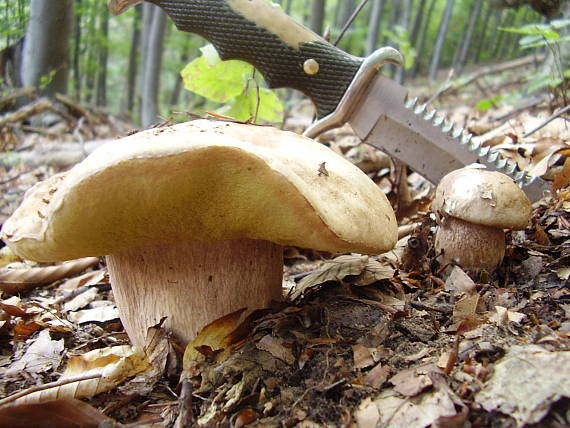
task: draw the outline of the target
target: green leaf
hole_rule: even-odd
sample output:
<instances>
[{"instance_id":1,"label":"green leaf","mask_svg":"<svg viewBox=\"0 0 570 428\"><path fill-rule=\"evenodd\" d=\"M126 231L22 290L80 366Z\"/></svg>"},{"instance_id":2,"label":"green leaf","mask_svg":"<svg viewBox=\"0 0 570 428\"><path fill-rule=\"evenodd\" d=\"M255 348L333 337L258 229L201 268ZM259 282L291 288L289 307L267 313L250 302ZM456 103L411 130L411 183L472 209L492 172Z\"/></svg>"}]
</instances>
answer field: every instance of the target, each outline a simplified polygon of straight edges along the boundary
<instances>
[{"instance_id":1,"label":"green leaf","mask_svg":"<svg viewBox=\"0 0 570 428\"><path fill-rule=\"evenodd\" d=\"M475 107L479 110L484 112L489 110L492 108L496 107L496 105L504 99L504 95L498 95L498 96L488 99L480 100L480 101L476 103Z\"/></svg>"},{"instance_id":2,"label":"green leaf","mask_svg":"<svg viewBox=\"0 0 570 428\"><path fill-rule=\"evenodd\" d=\"M232 100L229 104L222 107L217 111L221 114L226 115L241 121L249 121L257 114L256 122L263 120L269 122L278 122L282 121L283 114L284 110L281 102L275 93L265 88L259 88L259 100L257 89L248 89Z\"/></svg>"},{"instance_id":3,"label":"green leaf","mask_svg":"<svg viewBox=\"0 0 570 428\"><path fill-rule=\"evenodd\" d=\"M208 62L213 63L211 52L192 61L182 70L181 74L185 88L209 99L218 102L225 102L241 94L249 79L253 73L253 67L245 62L235 60L225 61L220 61L209 66Z\"/></svg>"}]
</instances>

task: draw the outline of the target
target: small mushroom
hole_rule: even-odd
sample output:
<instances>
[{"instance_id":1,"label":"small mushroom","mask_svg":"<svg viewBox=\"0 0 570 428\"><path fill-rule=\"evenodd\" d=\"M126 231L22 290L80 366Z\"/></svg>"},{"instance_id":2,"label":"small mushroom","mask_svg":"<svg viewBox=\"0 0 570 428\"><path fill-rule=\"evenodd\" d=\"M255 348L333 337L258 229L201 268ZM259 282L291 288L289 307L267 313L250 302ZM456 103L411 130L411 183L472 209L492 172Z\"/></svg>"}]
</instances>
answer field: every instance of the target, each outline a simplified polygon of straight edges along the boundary
<instances>
[{"instance_id":1,"label":"small mushroom","mask_svg":"<svg viewBox=\"0 0 570 428\"><path fill-rule=\"evenodd\" d=\"M464 269L494 271L502 261L505 253L505 238L504 229L524 229L529 224L532 208L529 199L511 178L501 173L477 167L466 167L447 174L438 185L430 208L440 216L440 222L435 239L436 254L441 254L441 263L457 263Z\"/></svg>"},{"instance_id":2,"label":"small mushroom","mask_svg":"<svg viewBox=\"0 0 570 428\"><path fill-rule=\"evenodd\" d=\"M267 307L270 301L282 298L282 244L335 252L380 253L392 248L398 238L394 214L383 192L359 169L321 144L298 135L268 127L204 120L199 120L168 127L145 131L102 146L68 172L42 182L29 190L22 204L3 226L2 238L21 257L39 261L57 261L86 256L106 256L114 294L123 324L132 342L144 346L147 329L167 317L165 324L183 343L192 340L202 327L225 314L247 307L251 309ZM327 174L318 173L325 163Z\"/></svg>"}]
</instances>

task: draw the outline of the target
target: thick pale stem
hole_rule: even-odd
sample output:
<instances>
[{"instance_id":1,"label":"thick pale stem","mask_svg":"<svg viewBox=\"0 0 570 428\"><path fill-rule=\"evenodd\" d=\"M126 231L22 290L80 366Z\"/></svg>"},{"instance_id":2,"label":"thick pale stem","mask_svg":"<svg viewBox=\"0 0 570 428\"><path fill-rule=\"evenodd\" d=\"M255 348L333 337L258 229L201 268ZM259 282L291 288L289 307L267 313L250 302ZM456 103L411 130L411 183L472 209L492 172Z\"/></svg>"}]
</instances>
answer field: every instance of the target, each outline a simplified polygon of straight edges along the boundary
<instances>
[{"instance_id":1,"label":"thick pale stem","mask_svg":"<svg viewBox=\"0 0 570 428\"><path fill-rule=\"evenodd\" d=\"M439 261L444 264L455 262L465 269L494 271L503 260L505 249L505 235L503 229L474 224L452 217L447 217L439 227L436 234L435 245L435 249L438 254L443 251L443 255L440 257Z\"/></svg>"},{"instance_id":2,"label":"thick pale stem","mask_svg":"<svg viewBox=\"0 0 570 428\"><path fill-rule=\"evenodd\" d=\"M114 295L119 309L121 320L133 344L144 347L147 329L166 317L165 327L174 333L175 337L185 344L194 338L202 327L224 315L245 307L252 309L267 307L271 300L279 300L282 296L282 247L268 241L241 239L210 242L182 242L174 244L129 249L106 257Z\"/></svg>"}]
</instances>

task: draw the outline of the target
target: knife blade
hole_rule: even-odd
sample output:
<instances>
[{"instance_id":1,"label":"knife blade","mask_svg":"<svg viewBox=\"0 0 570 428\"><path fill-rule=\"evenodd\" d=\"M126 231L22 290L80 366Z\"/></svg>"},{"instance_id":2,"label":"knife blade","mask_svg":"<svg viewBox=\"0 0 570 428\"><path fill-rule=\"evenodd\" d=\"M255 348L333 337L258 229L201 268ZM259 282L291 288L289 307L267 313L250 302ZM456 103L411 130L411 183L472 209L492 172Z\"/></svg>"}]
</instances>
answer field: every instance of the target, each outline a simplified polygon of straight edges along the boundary
<instances>
[{"instance_id":1,"label":"knife blade","mask_svg":"<svg viewBox=\"0 0 570 428\"><path fill-rule=\"evenodd\" d=\"M397 158L435 184L448 172L476 162L508 174L523 187L531 199L536 200L549 188L548 183L538 178L530 177L518 169L516 163L509 161L487 147L482 147L478 140L445 120L445 116L407 99L407 90L397 83L381 75L378 71L385 63L401 64L402 56L394 48L381 48L365 59L353 56L332 45L282 12L280 8L265 0L146 0L164 9L179 30L199 34L211 42L223 60L237 59L249 62L262 73L269 87L276 88L287 87L301 91L311 99L316 107L318 120L304 134L312 138L331 128L348 122L363 141ZM109 10L116 15L144 0L109 0Z\"/></svg>"}]
</instances>

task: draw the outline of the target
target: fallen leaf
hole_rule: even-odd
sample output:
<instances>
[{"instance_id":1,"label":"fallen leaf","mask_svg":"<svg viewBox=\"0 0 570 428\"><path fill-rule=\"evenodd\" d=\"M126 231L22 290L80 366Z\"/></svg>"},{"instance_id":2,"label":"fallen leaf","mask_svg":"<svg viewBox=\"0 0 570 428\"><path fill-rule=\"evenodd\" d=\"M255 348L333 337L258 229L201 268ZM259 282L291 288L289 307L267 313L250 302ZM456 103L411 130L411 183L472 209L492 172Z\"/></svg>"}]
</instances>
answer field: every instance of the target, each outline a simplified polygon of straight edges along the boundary
<instances>
[{"instance_id":1,"label":"fallen leaf","mask_svg":"<svg viewBox=\"0 0 570 428\"><path fill-rule=\"evenodd\" d=\"M465 293L469 293L475 290L476 285L472 279L458 266L454 266L449 276L445 282L445 290L451 291L455 291Z\"/></svg>"},{"instance_id":2,"label":"fallen leaf","mask_svg":"<svg viewBox=\"0 0 570 428\"><path fill-rule=\"evenodd\" d=\"M561 171L555 176L552 186L554 190L559 190L570 185L570 157L566 158Z\"/></svg>"},{"instance_id":3,"label":"fallen leaf","mask_svg":"<svg viewBox=\"0 0 570 428\"><path fill-rule=\"evenodd\" d=\"M37 286L43 284L48 284L52 282L78 273L89 267L99 263L99 258L95 257L89 257L61 263L55 266L20 269L12 269L4 268L0 269L0 290L12 294L28 291Z\"/></svg>"},{"instance_id":4,"label":"fallen leaf","mask_svg":"<svg viewBox=\"0 0 570 428\"><path fill-rule=\"evenodd\" d=\"M49 330L43 330L28 348L22 357L11 365L6 372L6 376L12 376L24 371L28 373L42 373L57 369L60 364L63 355L64 347L64 339L52 340Z\"/></svg>"},{"instance_id":5,"label":"fallen leaf","mask_svg":"<svg viewBox=\"0 0 570 428\"><path fill-rule=\"evenodd\" d=\"M100 393L110 391L123 382L148 368L148 361L143 350L137 347L124 345L106 348L96 349L81 355L71 356L64 372L58 380L60 382L65 380L100 375L96 378L86 379L63 385L57 385L48 389L34 392L17 399L15 403L33 403L65 398L80 398L91 397Z\"/></svg>"},{"instance_id":6,"label":"fallen leaf","mask_svg":"<svg viewBox=\"0 0 570 428\"><path fill-rule=\"evenodd\" d=\"M492 377L486 384L483 390L477 394L475 398L476 402L489 412L498 411L508 415L515 419L518 427L539 422L548 412L551 405L562 397L570 397L570 371L566 369L570 366L570 352L564 351L550 352L539 346L535 345L521 346L517 345L511 347L506 355L496 363Z\"/></svg>"},{"instance_id":7,"label":"fallen leaf","mask_svg":"<svg viewBox=\"0 0 570 428\"><path fill-rule=\"evenodd\" d=\"M395 274L395 269L387 264L378 262L379 261L370 258L366 264L362 273L357 276L352 283L353 285L362 286L366 286L378 281L389 279L393 278Z\"/></svg>"},{"instance_id":8,"label":"fallen leaf","mask_svg":"<svg viewBox=\"0 0 570 428\"><path fill-rule=\"evenodd\" d=\"M66 312L76 311L85 307L95 300L97 299L99 293L97 288L89 288L64 304L62 310Z\"/></svg>"},{"instance_id":9,"label":"fallen leaf","mask_svg":"<svg viewBox=\"0 0 570 428\"><path fill-rule=\"evenodd\" d=\"M67 280L62 283L57 289L58 292L63 292L68 291L75 290L80 287L92 285L97 284L102 282L106 282L107 272L104 268L100 270L95 270Z\"/></svg>"},{"instance_id":10,"label":"fallen leaf","mask_svg":"<svg viewBox=\"0 0 570 428\"><path fill-rule=\"evenodd\" d=\"M312 288L329 281L341 281L346 277L360 275L363 271L368 263L369 257L364 255L344 255L336 258L323 264L320 270L307 276L300 281L295 290L291 295L291 299L295 300Z\"/></svg>"},{"instance_id":11,"label":"fallen leaf","mask_svg":"<svg viewBox=\"0 0 570 428\"><path fill-rule=\"evenodd\" d=\"M407 397L413 397L432 385L432 381L429 375L432 372L441 373L441 370L435 365L430 363L401 371L388 380L394 385L394 391L395 391Z\"/></svg>"},{"instance_id":12,"label":"fallen leaf","mask_svg":"<svg viewBox=\"0 0 570 428\"><path fill-rule=\"evenodd\" d=\"M260 339L256 344L256 347L261 350L268 352L273 356L291 365L295 362L295 358L292 352L288 349L284 347L281 340L274 337L269 334L267 334Z\"/></svg>"},{"instance_id":13,"label":"fallen leaf","mask_svg":"<svg viewBox=\"0 0 570 428\"><path fill-rule=\"evenodd\" d=\"M241 309L216 320L205 326L191 342L186 346L183 361L184 370L188 370L195 362L204 360L204 355L198 350L202 346L207 346L213 350L223 350L229 347L234 341L232 334L240 325L244 318L245 313L245 309Z\"/></svg>"},{"instance_id":14,"label":"fallen leaf","mask_svg":"<svg viewBox=\"0 0 570 428\"><path fill-rule=\"evenodd\" d=\"M555 270L555 272L559 279L563 280L567 280L570 279L570 267L562 267L560 268Z\"/></svg>"},{"instance_id":15,"label":"fallen leaf","mask_svg":"<svg viewBox=\"0 0 570 428\"><path fill-rule=\"evenodd\" d=\"M495 324L504 326L511 322L516 324L520 324L526 317L526 315L522 313L514 311L508 310L507 308L500 306L495 306L495 312L489 318L490 321L495 323Z\"/></svg>"},{"instance_id":16,"label":"fallen leaf","mask_svg":"<svg viewBox=\"0 0 570 428\"><path fill-rule=\"evenodd\" d=\"M438 389L420 394L412 400L406 397L400 397L394 389L389 388L381 392L381 394L374 399L374 403L379 411L380 415L380 419L376 426L382 427L399 428L422 427L433 426L440 417L447 416L447 417L456 415L457 411L454 403L448 392L442 389Z\"/></svg>"},{"instance_id":17,"label":"fallen leaf","mask_svg":"<svg viewBox=\"0 0 570 428\"><path fill-rule=\"evenodd\" d=\"M454 324L462 321L471 317L476 314L480 296L477 294L466 294L460 299L456 302L453 311L453 316Z\"/></svg>"},{"instance_id":18,"label":"fallen leaf","mask_svg":"<svg viewBox=\"0 0 570 428\"><path fill-rule=\"evenodd\" d=\"M17 428L44 427L48 426L62 428L97 428L103 424L113 422L110 418L87 403L73 399L61 399L54 401L47 401L42 403L7 405L0 408L0 426L4 427Z\"/></svg>"},{"instance_id":19,"label":"fallen leaf","mask_svg":"<svg viewBox=\"0 0 570 428\"><path fill-rule=\"evenodd\" d=\"M368 367L376 363L371 352L368 348L358 344L352 346L353 355L354 363L354 367L360 369Z\"/></svg>"},{"instance_id":20,"label":"fallen leaf","mask_svg":"<svg viewBox=\"0 0 570 428\"><path fill-rule=\"evenodd\" d=\"M78 324L93 322L107 322L112 320L119 319L119 312L117 307L112 304L108 304L110 305L99 306L95 308L89 309L73 312L68 314L68 319Z\"/></svg>"},{"instance_id":21,"label":"fallen leaf","mask_svg":"<svg viewBox=\"0 0 570 428\"><path fill-rule=\"evenodd\" d=\"M366 375L364 379L366 384L374 388L379 389L386 381L390 373L390 369L387 365L378 364L369 371Z\"/></svg>"}]
</instances>

